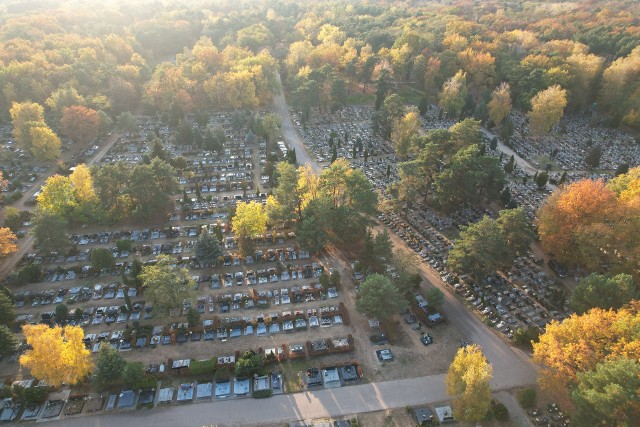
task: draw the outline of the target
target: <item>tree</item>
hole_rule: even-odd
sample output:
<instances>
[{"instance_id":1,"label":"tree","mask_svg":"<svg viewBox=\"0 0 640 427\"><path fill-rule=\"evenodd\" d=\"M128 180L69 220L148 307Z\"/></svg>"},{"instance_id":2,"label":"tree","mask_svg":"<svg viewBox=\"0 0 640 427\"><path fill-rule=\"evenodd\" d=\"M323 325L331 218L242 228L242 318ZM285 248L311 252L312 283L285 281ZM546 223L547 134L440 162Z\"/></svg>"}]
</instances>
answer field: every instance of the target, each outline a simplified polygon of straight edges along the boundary
<instances>
[{"instance_id":1,"label":"tree","mask_svg":"<svg viewBox=\"0 0 640 427\"><path fill-rule=\"evenodd\" d=\"M596 273L593 273L581 280L573 292L569 300L569 305L576 313L581 314L592 308L613 309L618 309L636 297L637 293L633 277L627 274L620 274L613 276L600 275Z\"/></svg>"},{"instance_id":2,"label":"tree","mask_svg":"<svg viewBox=\"0 0 640 427\"><path fill-rule=\"evenodd\" d=\"M585 158L585 163L589 169L593 169L597 168L600 164L601 159L602 155L602 148L598 145L591 149Z\"/></svg>"},{"instance_id":3,"label":"tree","mask_svg":"<svg viewBox=\"0 0 640 427\"><path fill-rule=\"evenodd\" d=\"M195 308L191 307L190 307L187 312L187 319L189 327L194 327L200 324L200 313Z\"/></svg>"},{"instance_id":4,"label":"tree","mask_svg":"<svg viewBox=\"0 0 640 427\"><path fill-rule=\"evenodd\" d=\"M532 228L526 212L523 208L517 208L515 209L504 209L499 212L499 216L496 221L498 225L504 244L508 256L512 259L516 256L524 256L529 249L535 238L535 234ZM511 263L508 259L503 266L510 267Z\"/></svg>"},{"instance_id":5,"label":"tree","mask_svg":"<svg viewBox=\"0 0 640 427\"><path fill-rule=\"evenodd\" d=\"M105 248L96 248L91 251L91 259L92 267L97 270L101 271L105 269L113 269L115 266L115 260L111 251Z\"/></svg>"},{"instance_id":6,"label":"tree","mask_svg":"<svg viewBox=\"0 0 640 427\"><path fill-rule=\"evenodd\" d=\"M195 255L197 260L204 266L215 265L222 253L221 243L216 236L210 233L207 229L203 227L195 245Z\"/></svg>"},{"instance_id":7,"label":"tree","mask_svg":"<svg viewBox=\"0 0 640 427\"><path fill-rule=\"evenodd\" d=\"M490 101L487 106L489 111L489 119L497 125L500 125L505 118L509 115L512 106L509 83L503 82L492 92Z\"/></svg>"},{"instance_id":8,"label":"tree","mask_svg":"<svg viewBox=\"0 0 640 427\"><path fill-rule=\"evenodd\" d=\"M17 251L18 248L16 235L12 232L10 228L6 228L2 227L4 228L0 228L0 258L4 257L13 253Z\"/></svg>"},{"instance_id":9,"label":"tree","mask_svg":"<svg viewBox=\"0 0 640 427\"><path fill-rule=\"evenodd\" d=\"M34 123L44 123L44 108L39 104L31 102L26 102L20 103L14 102L11 107L10 112L13 127L12 134L18 144L19 144L26 149L31 149L31 142L29 132Z\"/></svg>"},{"instance_id":10,"label":"tree","mask_svg":"<svg viewBox=\"0 0 640 427\"><path fill-rule=\"evenodd\" d=\"M39 123L30 126L29 130L30 150L36 159L42 161L49 160L53 160L59 157L62 143L58 136L44 123Z\"/></svg>"},{"instance_id":11,"label":"tree","mask_svg":"<svg viewBox=\"0 0 640 427\"><path fill-rule=\"evenodd\" d=\"M301 219L302 215L303 202L302 198L303 194L299 184L300 178L300 172L293 165L286 162L281 162L276 165L275 177L277 181L277 185L273 192L272 200L267 205L267 214L271 223L275 223L282 224Z\"/></svg>"},{"instance_id":12,"label":"tree","mask_svg":"<svg viewBox=\"0 0 640 427\"><path fill-rule=\"evenodd\" d=\"M73 187L75 197L79 204L91 203L95 201L96 195L93 185L93 178L89 169L85 164L77 164L70 175L69 180Z\"/></svg>"},{"instance_id":13,"label":"tree","mask_svg":"<svg viewBox=\"0 0 640 427\"><path fill-rule=\"evenodd\" d=\"M581 315L574 314L562 322L553 321L547 325L545 333L541 335L538 342L533 342L533 361L543 367L540 373L539 382L544 391L558 399L561 404L568 404L571 386L578 383L578 374L594 370L598 363L615 359L621 356L636 360L640 357L640 348L638 344L638 326L640 322L640 302L632 301L629 305L616 311L595 308Z\"/></svg>"},{"instance_id":14,"label":"tree","mask_svg":"<svg viewBox=\"0 0 640 427\"><path fill-rule=\"evenodd\" d=\"M117 128L122 131L129 132L136 132L139 128L138 122L135 116L129 112L124 112L117 116L116 120Z\"/></svg>"},{"instance_id":15,"label":"tree","mask_svg":"<svg viewBox=\"0 0 640 427\"><path fill-rule=\"evenodd\" d=\"M433 287L427 291L426 298L428 305L434 307L440 306L444 303L444 299L445 295L439 288Z\"/></svg>"},{"instance_id":16,"label":"tree","mask_svg":"<svg viewBox=\"0 0 640 427\"><path fill-rule=\"evenodd\" d=\"M143 267L142 272L139 277L146 289L145 294L153 303L154 307L162 309L171 309L180 308L185 300L192 297L194 284L188 270L184 268L179 268L175 266L174 261L171 257L164 255L160 255L156 264Z\"/></svg>"},{"instance_id":17,"label":"tree","mask_svg":"<svg viewBox=\"0 0 640 427\"><path fill-rule=\"evenodd\" d=\"M263 374L264 358L261 354L257 354L253 351L246 351L237 361L235 367L235 376L245 378L250 378L255 375L259 375Z\"/></svg>"},{"instance_id":18,"label":"tree","mask_svg":"<svg viewBox=\"0 0 640 427\"><path fill-rule=\"evenodd\" d=\"M143 381L145 377L145 370L144 365L140 362L127 362L122 373L122 377L125 387L132 388L139 388Z\"/></svg>"},{"instance_id":19,"label":"tree","mask_svg":"<svg viewBox=\"0 0 640 427\"><path fill-rule=\"evenodd\" d=\"M0 327L0 355L5 356L5 357L11 354L16 350L18 343L14 333L11 331L7 325L1 324Z\"/></svg>"},{"instance_id":20,"label":"tree","mask_svg":"<svg viewBox=\"0 0 640 427\"><path fill-rule=\"evenodd\" d=\"M577 375L577 386L572 390L571 397L576 409L572 416L572 421L579 425L633 425L640 417L640 398L638 394L640 387L640 364L635 360L623 357L604 361L597 364L594 369Z\"/></svg>"},{"instance_id":21,"label":"tree","mask_svg":"<svg viewBox=\"0 0 640 427\"><path fill-rule=\"evenodd\" d=\"M360 286L359 298L356 302L356 307L358 311L367 316L376 318L382 321L385 321L395 314L403 311L408 305L401 292L392 283L386 276L374 273L370 275L364 280Z\"/></svg>"},{"instance_id":22,"label":"tree","mask_svg":"<svg viewBox=\"0 0 640 427\"><path fill-rule=\"evenodd\" d=\"M490 382L493 376L492 367L487 361L478 345L473 344L459 349L449 368L446 379L447 393L454 398L453 403L453 410L458 420L469 422L479 422L483 420L490 408L491 398Z\"/></svg>"},{"instance_id":23,"label":"tree","mask_svg":"<svg viewBox=\"0 0 640 427\"><path fill-rule=\"evenodd\" d=\"M474 224L470 224L461 230L459 237L455 242L454 246L449 253L448 263L453 270L462 273L462 272L470 274L478 280L481 280L488 275L494 273L497 267L502 264L508 255L504 244L504 240L498 222L486 216L481 220Z\"/></svg>"},{"instance_id":24,"label":"tree","mask_svg":"<svg viewBox=\"0 0 640 427\"><path fill-rule=\"evenodd\" d=\"M70 178L57 174L48 178L37 197L38 206L38 210L43 213L57 216L63 218L69 217L72 210L76 205L76 199L75 190Z\"/></svg>"},{"instance_id":25,"label":"tree","mask_svg":"<svg viewBox=\"0 0 640 427\"><path fill-rule=\"evenodd\" d=\"M497 158L489 156L480 155L479 145L472 145L457 152L452 158L448 166L435 178L436 194L439 204L447 210L452 210L466 203L476 205L484 199L493 200L498 198L505 182L504 172Z\"/></svg>"},{"instance_id":26,"label":"tree","mask_svg":"<svg viewBox=\"0 0 640 427\"><path fill-rule=\"evenodd\" d=\"M4 293L0 291L0 325L11 325L15 319L16 315L15 316L14 302Z\"/></svg>"},{"instance_id":27,"label":"tree","mask_svg":"<svg viewBox=\"0 0 640 427\"><path fill-rule=\"evenodd\" d=\"M97 137L100 126L100 118L97 111L80 105L73 105L63 109L62 117L60 123L62 131L67 137L80 144L86 144Z\"/></svg>"},{"instance_id":28,"label":"tree","mask_svg":"<svg viewBox=\"0 0 640 427\"><path fill-rule=\"evenodd\" d=\"M236 211L232 221L232 227L234 234L238 236L240 243L241 252L246 256L252 254L252 246L249 240L252 236L263 234L266 230L266 224L267 218L263 207L260 203L254 202L238 203L236 206Z\"/></svg>"},{"instance_id":29,"label":"tree","mask_svg":"<svg viewBox=\"0 0 640 427\"><path fill-rule=\"evenodd\" d=\"M93 381L97 388L101 390L115 383L119 382L123 375L126 364L124 359L117 350L113 349L107 342L100 345L96 359Z\"/></svg>"},{"instance_id":30,"label":"tree","mask_svg":"<svg viewBox=\"0 0 640 427\"><path fill-rule=\"evenodd\" d=\"M455 75L445 82L439 95L439 107L443 110L451 117L459 117L466 102L467 94L467 88L466 73L460 70Z\"/></svg>"},{"instance_id":31,"label":"tree","mask_svg":"<svg viewBox=\"0 0 640 427\"><path fill-rule=\"evenodd\" d=\"M35 240L35 244L41 254L49 254L55 252L65 254L69 244L67 237L67 223L65 219L55 215L43 212L37 212L34 223L33 233Z\"/></svg>"},{"instance_id":32,"label":"tree","mask_svg":"<svg viewBox=\"0 0 640 427\"><path fill-rule=\"evenodd\" d=\"M513 155L512 154L508 162L505 164L504 169L507 174L511 174L513 172L515 164L515 160Z\"/></svg>"},{"instance_id":33,"label":"tree","mask_svg":"<svg viewBox=\"0 0 640 427\"><path fill-rule=\"evenodd\" d=\"M64 304L58 304L56 307L55 311L56 321L59 323L64 322L68 319L69 311L68 307Z\"/></svg>"},{"instance_id":34,"label":"tree","mask_svg":"<svg viewBox=\"0 0 640 427\"><path fill-rule=\"evenodd\" d=\"M176 132L175 138L176 144L183 146L190 145L193 143L193 139L194 137L193 133L193 128L190 123L186 120L182 120L179 125Z\"/></svg>"},{"instance_id":35,"label":"tree","mask_svg":"<svg viewBox=\"0 0 640 427\"><path fill-rule=\"evenodd\" d=\"M90 352L85 347L83 342L84 332L82 328L77 326L66 326L62 328L58 326L51 328L47 325L39 324L37 325L24 325L22 331L31 349L20 356L20 364L24 367L29 369L34 377L45 380L49 386L57 387L64 383L71 385L75 385L89 375L93 369L93 365Z\"/></svg>"},{"instance_id":36,"label":"tree","mask_svg":"<svg viewBox=\"0 0 640 427\"><path fill-rule=\"evenodd\" d=\"M391 136L391 139L394 145L396 155L404 157L412 150L412 141L415 135L419 133L420 126L419 113L415 108L409 108L402 118L396 120L393 124Z\"/></svg>"},{"instance_id":37,"label":"tree","mask_svg":"<svg viewBox=\"0 0 640 427\"><path fill-rule=\"evenodd\" d=\"M531 110L528 114L529 122L529 127L533 134L537 136L547 133L553 126L558 124L560 120L563 116L567 101L566 91L559 86L555 85L539 92L531 99Z\"/></svg>"},{"instance_id":38,"label":"tree","mask_svg":"<svg viewBox=\"0 0 640 427\"><path fill-rule=\"evenodd\" d=\"M494 273L496 269L502 269L509 270L516 256L526 253L534 238L534 234L530 226L526 213L521 207L517 209L502 210L498 219L494 220L486 216L480 221L463 228L452 250L450 251L448 261L451 268L459 272L469 273L479 280L490 274Z\"/></svg>"},{"instance_id":39,"label":"tree","mask_svg":"<svg viewBox=\"0 0 640 427\"><path fill-rule=\"evenodd\" d=\"M602 181L582 180L556 189L546 200L537 213L538 221L538 232L543 250L548 253L553 254L561 263L585 265L594 267L608 257L599 249L605 244L614 244L614 233L617 209L616 195L612 190L606 187Z\"/></svg>"}]
</instances>

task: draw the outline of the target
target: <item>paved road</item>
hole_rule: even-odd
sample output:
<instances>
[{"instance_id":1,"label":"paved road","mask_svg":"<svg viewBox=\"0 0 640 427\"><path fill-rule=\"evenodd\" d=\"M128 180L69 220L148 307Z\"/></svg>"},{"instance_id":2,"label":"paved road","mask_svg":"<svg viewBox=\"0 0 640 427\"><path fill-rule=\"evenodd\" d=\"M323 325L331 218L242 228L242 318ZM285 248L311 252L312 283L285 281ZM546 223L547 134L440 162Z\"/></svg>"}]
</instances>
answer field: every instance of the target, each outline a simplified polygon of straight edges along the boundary
<instances>
[{"instance_id":1,"label":"paved road","mask_svg":"<svg viewBox=\"0 0 640 427\"><path fill-rule=\"evenodd\" d=\"M0 265L0 280L9 274L24 255L32 251L34 239L30 232L28 235L23 238L18 240L18 251L3 259ZM38 180L34 184L29 191L24 194L20 201L13 205L20 210L32 210L36 207L33 205L27 205L26 202L40 189L47 179L57 171L56 167L50 169L50 173L43 176ZM101 146L94 156L86 162L90 166L100 161L106 154L121 135L118 133L113 133Z\"/></svg>"},{"instance_id":2,"label":"paved road","mask_svg":"<svg viewBox=\"0 0 640 427\"><path fill-rule=\"evenodd\" d=\"M117 414L101 415L93 417L67 418L48 424L69 427L83 426L120 427L124 425L134 425L138 427L155 426L179 426L228 425L261 425L273 423L329 417L335 417L442 401L447 400L444 382L444 374L435 376L357 385L342 388L330 389L276 396L267 399L247 401L243 399L237 400L207 402L192 405L176 406L151 410L127 411Z\"/></svg>"},{"instance_id":3,"label":"paved road","mask_svg":"<svg viewBox=\"0 0 640 427\"><path fill-rule=\"evenodd\" d=\"M315 173L319 173L323 170L311 156L304 146L299 134L298 133L292 122L288 107L282 89L279 92L274 98L274 110L280 115L282 123L282 132L285 142L289 149L295 149L297 162L300 165L310 164ZM277 78L281 88L282 88L281 82L279 74L276 74Z\"/></svg>"}]
</instances>

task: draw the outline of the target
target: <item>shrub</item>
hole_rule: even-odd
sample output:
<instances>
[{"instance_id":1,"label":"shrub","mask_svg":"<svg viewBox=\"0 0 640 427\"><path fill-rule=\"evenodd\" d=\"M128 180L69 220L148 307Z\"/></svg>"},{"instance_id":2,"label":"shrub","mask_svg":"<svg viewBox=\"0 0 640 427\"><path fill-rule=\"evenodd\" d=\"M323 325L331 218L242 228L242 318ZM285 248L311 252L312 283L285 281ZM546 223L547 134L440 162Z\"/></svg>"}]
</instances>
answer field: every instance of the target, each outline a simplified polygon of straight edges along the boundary
<instances>
[{"instance_id":1,"label":"shrub","mask_svg":"<svg viewBox=\"0 0 640 427\"><path fill-rule=\"evenodd\" d=\"M506 421L509 419L509 415L508 410L505 405L498 401L494 400L492 400L491 405L491 409L497 421Z\"/></svg>"},{"instance_id":2,"label":"shrub","mask_svg":"<svg viewBox=\"0 0 640 427\"><path fill-rule=\"evenodd\" d=\"M518 400L521 406L526 409L532 408L536 405L537 397L537 392L535 388L528 388L521 390L518 394Z\"/></svg>"},{"instance_id":3,"label":"shrub","mask_svg":"<svg viewBox=\"0 0 640 427\"><path fill-rule=\"evenodd\" d=\"M255 391L252 393L252 397L256 399L268 398L272 396L272 392L273 393L271 389L268 389L264 390Z\"/></svg>"}]
</instances>

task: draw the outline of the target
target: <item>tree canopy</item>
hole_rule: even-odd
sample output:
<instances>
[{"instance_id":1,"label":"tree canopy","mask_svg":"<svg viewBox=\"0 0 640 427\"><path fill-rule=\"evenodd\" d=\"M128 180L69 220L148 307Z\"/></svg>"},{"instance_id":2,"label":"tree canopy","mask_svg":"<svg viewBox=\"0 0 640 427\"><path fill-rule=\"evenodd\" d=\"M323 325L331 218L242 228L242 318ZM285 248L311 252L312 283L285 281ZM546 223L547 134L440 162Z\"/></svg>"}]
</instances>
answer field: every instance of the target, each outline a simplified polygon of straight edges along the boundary
<instances>
[{"instance_id":1,"label":"tree canopy","mask_svg":"<svg viewBox=\"0 0 640 427\"><path fill-rule=\"evenodd\" d=\"M90 352L86 348L83 341L84 337L84 330L78 326L67 326L63 328L56 326L52 328L43 324L36 325L25 325L22 329L26 342L32 348L20 356L20 364L29 369L34 377L45 380L47 384L56 387L60 386L63 382L70 385L74 385L86 378L91 372L93 368L93 363Z\"/></svg>"},{"instance_id":2,"label":"tree canopy","mask_svg":"<svg viewBox=\"0 0 640 427\"><path fill-rule=\"evenodd\" d=\"M376 318L382 321L386 320L391 316L404 310L408 305L407 301L397 287L394 286L390 279L385 276L375 273L369 275L360 286L359 298L356 302L356 309L360 312L368 316Z\"/></svg>"},{"instance_id":3,"label":"tree canopy","mask_svg":"<svg viewBox=\"0 0 640 427\"><path fill-rule=\"evenodd\" d=\"M139 276L145 288L145 295L153 304L153 306L162 309L173 309L182 307L184 300L189 299L193 296L194 283L187 269L177 267L174 260L170 257L165 255L160 255L156 264L143 267L142 271Z\"/></svg>"}]
</instances>

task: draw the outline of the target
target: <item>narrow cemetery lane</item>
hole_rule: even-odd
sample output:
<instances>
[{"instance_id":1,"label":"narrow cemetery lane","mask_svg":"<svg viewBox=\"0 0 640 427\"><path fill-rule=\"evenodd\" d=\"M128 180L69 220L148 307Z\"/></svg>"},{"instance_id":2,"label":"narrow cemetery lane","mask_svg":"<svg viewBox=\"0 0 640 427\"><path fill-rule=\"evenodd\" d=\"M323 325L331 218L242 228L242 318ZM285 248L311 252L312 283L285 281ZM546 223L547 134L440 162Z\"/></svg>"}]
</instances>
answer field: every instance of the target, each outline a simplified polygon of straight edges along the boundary
<instances>
[{"instance_id":1,"label":"narrow cemetery lane","mask_svg":"<svg viewBox=\"0 0 640 427\"><path fill-rule=\"evenodd\" d=\"M276 75L277 79L280 84L280 89L278 94L274 96L274 109L280 116L282 120L282 132L285 142L289 149L295 149L296 153L297 163L300 165L310 164L315 173L319 173L323 170L321 168L317 163L309 154L304 145L297 131L292 122L289 111L289 107L284 97L279 73Z\"/></svg>"}]
</instances>

